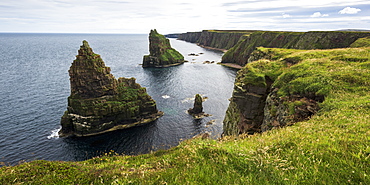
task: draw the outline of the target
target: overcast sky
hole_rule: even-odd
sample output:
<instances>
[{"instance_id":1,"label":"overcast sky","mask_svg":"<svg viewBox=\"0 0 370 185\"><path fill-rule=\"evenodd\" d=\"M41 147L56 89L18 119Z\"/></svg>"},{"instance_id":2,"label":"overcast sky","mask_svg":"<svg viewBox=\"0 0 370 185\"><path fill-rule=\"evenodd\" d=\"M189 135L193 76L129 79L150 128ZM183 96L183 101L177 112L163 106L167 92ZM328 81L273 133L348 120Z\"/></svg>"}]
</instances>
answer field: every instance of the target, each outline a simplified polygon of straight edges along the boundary
<instances>
[{"instance_id":1,"label":"overcast sky","mask_svg":"<svg viewBox=\"0 0 370 185\"><path fill-rule=\"evenodd\" d=\"M150 29L156 28L160 33L180 33L190 31L200 31L206 29L228 29L261 30L300 31L350 29L370 29L370 0L104 0L0 0L0 32L29 32L52 33L149 33Z\"/></svg>"}]
</instances>

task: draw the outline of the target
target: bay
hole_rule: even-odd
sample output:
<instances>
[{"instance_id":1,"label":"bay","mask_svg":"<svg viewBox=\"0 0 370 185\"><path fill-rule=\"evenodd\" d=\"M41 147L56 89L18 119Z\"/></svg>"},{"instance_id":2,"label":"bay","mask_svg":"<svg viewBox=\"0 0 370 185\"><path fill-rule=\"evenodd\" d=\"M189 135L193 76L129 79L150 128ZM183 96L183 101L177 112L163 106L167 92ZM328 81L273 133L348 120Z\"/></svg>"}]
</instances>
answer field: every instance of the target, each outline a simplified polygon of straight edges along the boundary
<instances>
[{"instance_id":1,"label":"bay","mask_svg":"<svg viewBox=\"0 0 370 185\"><path fill-rule=\"evenodd\" d=\"M79 161L91 158L112 150L119 154L134 155L146 153L175 146L183 140L191 138L199 133L210 132L212 138L218 138L222 132L222 123L232 92L236 71L216 64L221 60L222 53L202 48L194 44L174 39L170 39L172 46L186 57L189 62L182 65L168 68L141 68L143 55L148 54L148 35L120 34L48 34L0 33L0 66L1 70L0 81L0 161L11 166L21 162L41 159L46 160ZM67 98L70 94L68 70L76 55L82 40L87 40L95 53L100 54L106 65L110 67L112 74L116 77L135 77L141 86L146 87L149 95L156 100L158 109L165 112L164 116L150 124L125 130L121 130L96 136L78 138L74 137L66 138L59 138L56 133L60 127L60 119L67 107ZM205 112L214 116L196 120L185 111L193 106L193 96L198 93L208 98L203 104ZM212 64L203 64L204 61L216 62ZM200 56L188 56L191 52ZM206 124L211 121L215 122L210 125Z\"/></svg>"}]
</instances>

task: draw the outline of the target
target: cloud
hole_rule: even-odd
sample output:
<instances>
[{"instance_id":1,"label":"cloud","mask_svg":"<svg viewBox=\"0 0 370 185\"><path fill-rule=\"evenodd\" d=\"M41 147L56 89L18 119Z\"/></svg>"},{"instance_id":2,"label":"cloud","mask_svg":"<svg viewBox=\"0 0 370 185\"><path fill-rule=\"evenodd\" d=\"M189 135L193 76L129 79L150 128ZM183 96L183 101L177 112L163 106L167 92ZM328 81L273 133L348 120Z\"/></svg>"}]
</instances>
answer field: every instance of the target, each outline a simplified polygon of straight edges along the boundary
<instances>
[{"instance_id":1,"label":"cloud","mask_svg":"<svg viewBox=\"0 0 370 185\"><path fill-rule=\"evenodd\" d=\"M321 14L321 12L315 12L314 14L309 17L315 18L320 17L326 17L330 15L328 14Z\"/></svg>"},{"instance_id":2,"label":"cloud","mask_svg":"<svg viewBox=\"0 0 370 185\"><path fill-rule=\"evenodd\" d=\"M149 29L157 28L162 33L197 31L205 29L248 29L271 30L291 30L295 31L332 29L336 30L344 28L370 28L370 11L365 11L370 8L370 0L324 0L318 1L296 0L180 0L173 1L163 0L83 0L76 1L70 0L24 0L10 1L0 0L0 32L51 32L86 33L147 33ZM355 11L360 16L342 16ZM234 23L237 19L238 23Z\"/></svg>"},{"instance_id":3,"label":"cloud","mask_svg":"<svg viewBox=\"0 0 370 185\"><path fill-rule=\"evenodd\" d=\"M343 9L338 12L340 14L356 14L362 10L357 8L355 8L347 7Z\"/></svg>"},{"instance_id":4,"label":"cloud","mask_svg":"<svg viewBox=\"0 0 370 185\"><path fill-rule=\"evenodd\" d=\"M291 15L284 13L282 13L282 17L284 18L288 18L293 17Z\"/></svg>"}]
</instances>

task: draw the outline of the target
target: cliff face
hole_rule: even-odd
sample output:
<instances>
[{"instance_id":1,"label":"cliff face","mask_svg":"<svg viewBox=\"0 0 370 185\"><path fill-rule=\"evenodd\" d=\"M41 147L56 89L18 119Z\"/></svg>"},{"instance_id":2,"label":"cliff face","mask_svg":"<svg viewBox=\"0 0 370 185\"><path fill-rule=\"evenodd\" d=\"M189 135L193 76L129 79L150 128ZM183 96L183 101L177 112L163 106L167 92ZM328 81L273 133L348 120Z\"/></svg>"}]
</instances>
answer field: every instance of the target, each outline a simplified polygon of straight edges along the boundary
<instances>
[{"instance_id":1,"label":"cliff face","mask_svg":"<svg viewBox=\"0 0 370 185\"><path fill-rule=\"evenodd\" d=\"M204 30L201 32L189 32L181 34L178 38L179 40L183 40L189 42L196 43L203 47L209 47L211 48L227 50L231 48L236 45L236 44L240 39L243 35L248 35L256 31L242 30Z\"/></svg>"},{"instance_id":2,"label":"cliff face","mask_svg":"<svg viewBox=\"0 0 370 185\"><path fill-rule=\"evenodd\" d=\"M149 35L149 47L150 55L145 55L143 59L143 67L167 67L184 63L184 57L177 51L171 47L169 40L155 30L151 30L150 34Z\"/></svg>"},{"instance_id":3,"label":"cliff face","mask_svg":"<svg viewBox=\"0 0 370 185\"><path fill-rule=\"evenodd\" d=\"M260 47L250 54L254 60L247 64L243 69L238 72L235 82L233 94L224 120L224 135L236 135L244 133L251 134L285 126L309 119L317 113L320 109L320 103L325 103L325 97L335 92L341 92L344 90L350 90L352 86L369 85L368 78L364 76L362 70L367 69L370 58L369 48L354 48L323 50L303 50L271 48L264 48Z\"/></svg>"},{"instance_id":4,"label":"cliff face","mask_svg":"<svg viewBox=\"0 0 370 185\"><path fill-rule=\"evenodd\" d=\"M78 52L76 59L72 64L69 71L70 78L71 92L71 96L76 96L87 99L90 98L95 98L103 96L107 96L116 94L117 81L110 72L110 68L106 67L99 54L94 54L87 41L83 41L83 44Z\"/></svg>"},{"instance_id":5,"label":"cliff face","mask_svg":"<svg viewBox=\"0 0 370 185\"><path fill-rule=\"evenodd\" d=\"M209 47L215 48L228 50L229 49L236 45L236 44L240 39L243 35L249 34L253 31L234 31L230 30L228 31L208 30L204 30L201 35L197 42L199 45Z\"/></svg>"},{"instance_id":6,"label":"cliff face","mask_svg":"<svg viewBox=\"0 0 370 185\"><path fill-rule=\"evenodd\" d=\"M150 122L155 120L163 114L157 110L155 101L146 93L146 89L136 83L134 78L127 79L123 78L115 79L110 72L110 68L106 67L100 55L94 53L86 41L84 41L69 71L70 76L71 94L68 98L68 107L61 120L62 129L59 133L60 136L68 136L72 135L79 136L83 136L94 135L114 130L126 128Z\"/></svg>"},{"instance_id":7,"label":"cliff face","mask_svg":"<svg viewBox=\"0 0 370 185\"><path fill-rule=\"evenodd\" d=\"M359 38L370 36L370 32L302 32L276 32L262 31L260 32L255 32L249 35L244 35L236 45L232 48L226 52L222 58L222 63L235 63L239 65L243 66L247 63L250 56L256 47L282 48L291 49L324 49L343 48L348 47Z\"/></svg>"},{"instance_id":8,"label":"cliff face","mask_svg":"<svg viewBox=\"0 0 370 185\"><path fill-rule=\"evenodd\" d=\"M261 124L263 120L263 111L265 104L266 98L270 88L272 81L267 77L263 75L258 73L252 68L248 66L244 68L239 71L234 85L234 89L232 98L230 99L230 103L225 117L224 124L224 135L236 135L240 133L247 133L251 134L255 132L261 132Z\"/></svg>"},{"instance_id":9,"label":"cliff face","mask_svg":"<svg viewBox=\"0 0 370 185\"><path fill-rule=\"evenodd\" d=\"M197 43L202 33L203 32L186 32L188 33L183 33L178 36L178 37L179 40L183 40L187 42L196 43Z\"/></svg>"}]
</instances>

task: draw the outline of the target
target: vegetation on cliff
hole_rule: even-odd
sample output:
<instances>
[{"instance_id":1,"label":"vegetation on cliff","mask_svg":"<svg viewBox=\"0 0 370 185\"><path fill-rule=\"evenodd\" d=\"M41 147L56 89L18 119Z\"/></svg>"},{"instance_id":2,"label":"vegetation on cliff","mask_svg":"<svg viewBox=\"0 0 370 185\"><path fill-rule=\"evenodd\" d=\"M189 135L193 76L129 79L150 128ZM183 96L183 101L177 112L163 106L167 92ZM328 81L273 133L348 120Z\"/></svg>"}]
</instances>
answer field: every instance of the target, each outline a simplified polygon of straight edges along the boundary
<instances>
[{"instance_id":1,"label":"vegetation on cliff","mask_svg":"<svg viewBox=\"0 0 370 185\"><path fill-rule=\"evenodd\" d=\"M251 54L255 58L261 58L259 60L249 63L238 73L235 83L233 95L224 121L224 134L229 135L236 135L242 133L251 133L265 131L276 127L280 127L293 124L298 121L302 121L309 118L315 114L322 105L325 98L330 94L353 89L356 83L361 88L369 85L370 76L366 74L368 70L364 65L370 60L369 50L365 48L338 49L328 50L305 50L283 49L259 48Z\"/></svg>"},{"instance_id":2,"label":"vegetation on cliff","mask_svg":"<svg viewBox=\"0 0 370 185\"><path fill-rule=\"evenodd\" d=\"M116 155L112 152L93 159L77 162L45 161L41 160L25 163L15 166L0 167L0 184L137 184L290 184L370 184L370 130L370 83L370 48L335 49L331 50L311 50L307 51L290 49L277 49L259 48L259 54L265 58L249 64L245 71L253 71L250 75L244 74L245 83L250 83L259 87L263 87L268 84L262 81L268 76L275 83L271 85L280 89L276 92L281 97L297 94L309 94L322 95L326 98L319 104L320 110L308 120L303 120L291 126L272 130L259 134L252 135L228 136L218 141L198 138L184 141L178 146L166 151L159 151L148 154L136 156L126 156ZM290 104L295 102L286 102L291 107L295 107Z\"/></svg>"},{"instance_id":3,"label":"vegetation on cliff","mask_svg":"<svg viewBox=\"0 0 370 185\"><path fill-rule=\"evenodd\" d=\"M360 38L355 41L355 42L350 45L350 47L354 48L363 47L370 47L370 36L368 37Z\"/></svg>"},{"instance_id":4,"label":"vegetation on cliff","mask_svg":"<svg viewBox=\"0 0 370 185\"><path fill-rule=\"evenodd\" d=\"M232 48L226 52L222 58L222 63L235 63L242 66L249 62L250 54L254 51L256 47L278 48L295 49L323 49L344 48L348 47L359 38L370 36L370 32L350 32L330 31L301 32L287 32L265 31L257 31L259 32L254 32L249 35L244 35L236 45Z\"/></svg>"},{"instance_id":5,"label":"vegetation on cliff","mask_svg":"<svg viewBox=\"0 0 370 185\"><path fill-rule=\"evenodd\" d=\"M184 59L183 55L171 47L169 40L164 36L160 34L159 34L155 29L150 31L149 38L149 47L150 55L145 55L143 58L143 67L167 67L175 65L183 64L184 63Z\"/></svg>"},{"instance_id":6,"label":"vegetation on cliff","mask_svg":"<svg viewBox=\"0 0 370 185\"><path fill-rule=\"evenodd\" d=\"M94 53L87 42L83 40L83 44L78 52L78 54L72 64L69 71L70 76L71 94L68 98L68 108L62 117L61 122L62 128L59 134L62 136L68 136L72 135L79 136L86 136L98 134L118 129L126 128L150 122L158 118L162 113L157 110L155 101L147 94L145 89L135 82L136 78L119 78L117 81L110 72L110 68L106 67L100 55Z\"/></svg>"},{"instance_id":7,"label":"vegetation on cliff","mask_svg":"<svg viewBox=\"0 0 370 185\"><path fill-rule=\"evenodd\" d=\"M183 40L189 42L196 43L201 46L204 47L222 50L223 51L227 50L235 46L242 37L243 36L247 36L256 31L252 30L204 30L201 32L190 32L184 33L179 35L178 39Z\"/></svg>"}]
</instances>

